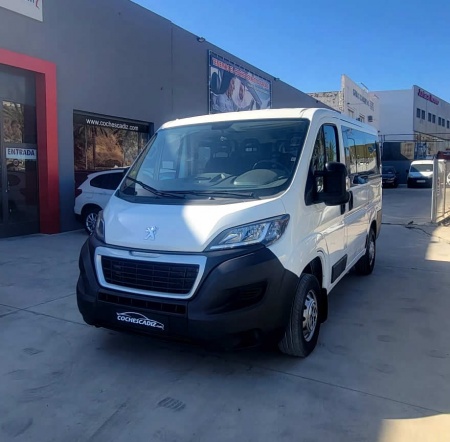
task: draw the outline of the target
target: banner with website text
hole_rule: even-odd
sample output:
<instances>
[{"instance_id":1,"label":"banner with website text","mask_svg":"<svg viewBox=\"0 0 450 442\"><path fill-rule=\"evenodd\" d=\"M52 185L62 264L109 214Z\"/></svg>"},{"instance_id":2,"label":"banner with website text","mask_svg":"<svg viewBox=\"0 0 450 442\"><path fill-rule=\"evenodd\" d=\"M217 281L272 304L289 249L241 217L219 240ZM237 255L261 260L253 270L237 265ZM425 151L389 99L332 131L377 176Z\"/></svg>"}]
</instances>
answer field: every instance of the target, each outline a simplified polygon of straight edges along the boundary
<instances>
[{"instance_id":1,"label":"banner with website text","mask_svg":"<svg viewBox=\"0 0 450 442\"><path fill-rule=\"evenodd\" d=\"M271 82L248 70L239 66L232 62L209 51L209 113L217 113L263 109L271 108Z\"/></svg>"}]
</instances>

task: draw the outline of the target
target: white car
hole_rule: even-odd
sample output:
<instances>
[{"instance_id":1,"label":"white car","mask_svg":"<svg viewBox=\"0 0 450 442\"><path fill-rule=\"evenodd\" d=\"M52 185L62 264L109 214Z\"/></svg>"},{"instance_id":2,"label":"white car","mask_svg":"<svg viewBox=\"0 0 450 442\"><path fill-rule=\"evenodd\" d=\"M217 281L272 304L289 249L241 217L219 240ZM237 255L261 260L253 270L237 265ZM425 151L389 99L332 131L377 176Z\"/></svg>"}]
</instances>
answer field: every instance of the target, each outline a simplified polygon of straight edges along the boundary
<instances>
[{"instance_id":1,"label":"white car","mask_svg":"<svg viewBox=\"0 0 450 442\"><path fill-rule=\"evenodd\" d=\"M111 196L117 188L122 180L127 168L115 168L117 169L108 170L89 174L86 179L76 190L76 195L74 208L74 212L77 219L82 222L87 233L91 234L95 226L98 212L104 209Z\"/></svg>"}]
</instances>

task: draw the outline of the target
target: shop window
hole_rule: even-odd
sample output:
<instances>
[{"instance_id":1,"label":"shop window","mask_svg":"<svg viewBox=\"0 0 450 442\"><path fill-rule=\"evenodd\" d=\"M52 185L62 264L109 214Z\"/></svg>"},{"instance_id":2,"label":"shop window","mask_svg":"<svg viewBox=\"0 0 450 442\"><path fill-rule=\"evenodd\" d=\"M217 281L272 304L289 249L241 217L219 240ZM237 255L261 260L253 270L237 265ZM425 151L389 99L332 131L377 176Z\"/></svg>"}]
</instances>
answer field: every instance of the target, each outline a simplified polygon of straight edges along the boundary
<instances>
[{"instance_id":1,"label":"shop window","mask_svg":"<svg viewBox=\"0 0 450 442\"><path fill-rule=\"evenodd\" d=\"M153 124L119 119L113 117L85 114L75 112L73 129L74 137L74 164L76 185L80 184L89 172L114 168L130 166L134 160L143 149L153 132Z\"/></svg>"},{"instance_id":2,"label":"shop window","mask_svg":"<svg viewBox=\"0 0 450 442\"><path fill-rule=\"evenodd\" d=\"M7 143L17 144L21 144L25 143L30 144L36 144L37 140L36 121L36 114L35 107L7 101L3 101L3 141Z\"/></svg>"}]
</instances>

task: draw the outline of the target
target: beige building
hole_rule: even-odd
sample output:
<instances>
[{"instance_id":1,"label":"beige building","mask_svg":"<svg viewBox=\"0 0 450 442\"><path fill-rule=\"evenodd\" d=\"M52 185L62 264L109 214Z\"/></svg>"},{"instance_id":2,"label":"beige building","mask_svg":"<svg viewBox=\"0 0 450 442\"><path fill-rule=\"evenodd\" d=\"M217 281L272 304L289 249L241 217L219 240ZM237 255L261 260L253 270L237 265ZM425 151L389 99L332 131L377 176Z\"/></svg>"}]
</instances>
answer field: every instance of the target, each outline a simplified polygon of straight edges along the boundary
<instances>
[{"instance_id":1,"label":"beige building","mask_svg":"<svg viewBox=\"0 0 450 442\"><path fill-rule=\"evenodd\" d=\"M316 99L338 111L362 122L370 124L378 130L380 129L380 123L379 100L378 96L374 93L368 91L368 89L357 84L346 75L341 75L341 87L339 91L319 92L313 92L308 95Z\"/></svg>"}]
</instances>

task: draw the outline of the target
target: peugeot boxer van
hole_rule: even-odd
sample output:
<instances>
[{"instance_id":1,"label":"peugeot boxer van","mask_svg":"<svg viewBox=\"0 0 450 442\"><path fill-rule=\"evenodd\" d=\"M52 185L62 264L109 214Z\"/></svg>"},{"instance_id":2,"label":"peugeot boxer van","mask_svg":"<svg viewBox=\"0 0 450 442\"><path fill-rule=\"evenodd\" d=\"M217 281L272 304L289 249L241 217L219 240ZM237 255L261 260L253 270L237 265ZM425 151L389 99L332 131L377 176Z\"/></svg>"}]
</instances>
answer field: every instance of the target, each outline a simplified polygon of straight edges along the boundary
<instances>
[{"instance_id":1,"label":"peugeot boxer van","mask_svg":"<svg viewBox=\"0 0 450 442\"><path fill-rule=\"evenodd\" d=\"M316 347L321 325L327 318L329 293L351 269L362 275L370 275L375 265L376 241L381 228L382 188L377 132L369 126L327 109L285 109L216 114L178 120L163 124L131 167L103 211L99 214L94 232L82 247L79 263L80 275L77 286L78 307L86 323L107 328L139 332L162 337L243 345L249 345L265 339L276 339L281 352L304 358Z\"/></svg>"}]
</instances>

